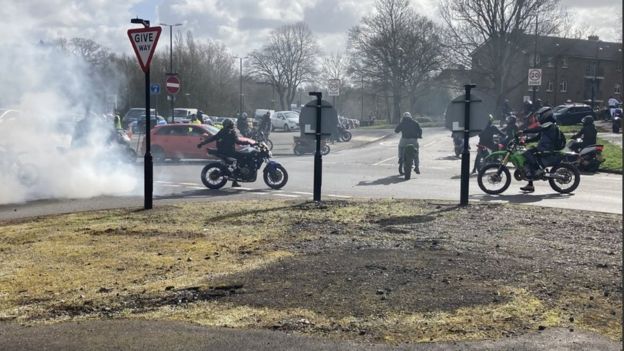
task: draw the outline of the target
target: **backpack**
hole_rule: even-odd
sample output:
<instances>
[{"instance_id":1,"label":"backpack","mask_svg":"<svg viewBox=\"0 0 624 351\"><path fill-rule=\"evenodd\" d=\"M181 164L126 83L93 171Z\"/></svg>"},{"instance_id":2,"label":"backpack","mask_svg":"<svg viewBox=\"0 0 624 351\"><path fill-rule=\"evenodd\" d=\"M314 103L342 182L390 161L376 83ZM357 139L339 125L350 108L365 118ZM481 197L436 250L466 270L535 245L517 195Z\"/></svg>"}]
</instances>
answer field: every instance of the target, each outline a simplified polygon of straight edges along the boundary
<instances>
[{"instance_id":1,"label":"backpack","mask_svg":"<svg viewBox=\"0 0 624 351\"><path fill-rule=\"evenodd\" d=\"M554 143L555 150L561 150L565 148L566 144L566 140L565 136L561 131L557 125L554 126L557 137L555 138Z\"/></svg>"}]
</instances>

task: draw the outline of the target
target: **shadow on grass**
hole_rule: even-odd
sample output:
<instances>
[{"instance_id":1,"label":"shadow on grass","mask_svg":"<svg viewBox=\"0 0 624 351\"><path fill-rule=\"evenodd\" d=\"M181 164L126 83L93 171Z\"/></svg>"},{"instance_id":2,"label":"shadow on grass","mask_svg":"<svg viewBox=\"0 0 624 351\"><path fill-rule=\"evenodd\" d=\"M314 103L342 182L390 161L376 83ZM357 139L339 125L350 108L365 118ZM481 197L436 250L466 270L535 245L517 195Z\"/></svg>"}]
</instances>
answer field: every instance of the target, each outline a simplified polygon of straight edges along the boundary
<instances>
[{"instance_id":1,"label":"shadow on grass","mask_svg":"<svg viewBox=\"0 0 624 351\"><path fill-rule=\"evenodd\" d=\"M397 175L393 175L378 179L371 181L361 181L356 185L359 186L383 185L385 185L395 184L406 181L403 176Z\"/></svg>"},{"instance_id":2,"label":"shadow on grass","mask_svg":"<svg viewBox=\"0 0 624 351\"><path fill-rule=\"evenodd\" d=\"M521 194L505 195L471 195L470 198L486 202L498 201L505 201L511 203L521 204L526 203L534 203L539 202L543 200L550 199L568 199L575 194L561 194L557 193L547 194L542 194L520 193Z\"/></svg>"}]
</instances>

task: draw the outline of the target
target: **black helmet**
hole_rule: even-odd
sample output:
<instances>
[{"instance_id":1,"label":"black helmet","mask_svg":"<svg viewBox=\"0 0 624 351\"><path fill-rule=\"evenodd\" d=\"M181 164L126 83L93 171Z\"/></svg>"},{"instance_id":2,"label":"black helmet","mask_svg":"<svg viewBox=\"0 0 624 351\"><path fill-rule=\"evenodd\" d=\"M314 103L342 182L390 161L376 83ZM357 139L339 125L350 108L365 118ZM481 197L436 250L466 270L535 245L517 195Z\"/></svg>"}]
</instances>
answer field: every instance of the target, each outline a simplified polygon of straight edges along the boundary
<instances>
[{"instance_id":1,"label":"black helmet","mask_svg":"<svg viewBox=\"0 0 624 351\"><path fill-rule=\"evenodd\" d=\"M583 117L581 121L585 126L589 125L593 125L594 124L594 120L593 116L589 115Z\"/></svg>"},{"instance_id":2,"label":"black helmet","mask_svg":"<svg viewBox=\"0 0 624 351\"><path fill-rule=\"evenodd\" d=\"M549 122L555 123L556 122L554 117L553 112L551 107L543 107L536 111L538 118L539 123L542 124Z\"/></svg>"},{"instance_id":3,"label":"black helmet","mask_svg":"<svg viewBox=\"0 0 624 351\"><path fill-rule=\"evenodd\" d=\"M222 123L224 129L232 129L234 127L234 123L229 119L225 119Z\"/></svg>"}]
</instances>

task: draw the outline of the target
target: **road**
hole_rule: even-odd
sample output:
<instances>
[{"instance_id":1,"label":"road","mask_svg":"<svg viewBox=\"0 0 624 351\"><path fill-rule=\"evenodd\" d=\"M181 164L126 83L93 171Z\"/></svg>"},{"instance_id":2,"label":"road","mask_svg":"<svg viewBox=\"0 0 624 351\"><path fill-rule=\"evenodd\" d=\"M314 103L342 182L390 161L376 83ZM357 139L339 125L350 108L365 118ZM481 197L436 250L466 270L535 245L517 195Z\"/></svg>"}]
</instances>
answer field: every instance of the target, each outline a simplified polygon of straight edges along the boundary
<instances>
[{"instance_id":1,"label":"road","mask_svg":"<svg viewBox=\"0 0 624 351\"><path fill-rule=\"evenodd\" d=\"M399 139L391 130L377 131L355 130L353 142L331 144L332 152L323 158L322 199L385 198L435 199L454 201L460 201L460 160L453 155L450 133L441 128L426 128L420 145L421 173L408 181L398 176L396 151ZM220 191L209 190L202 185L199 176L205 161L185 161L178 163L156 164L154 171L154 188L155 204L186 199L192 201L202 201L208 199L279 198L311 200L313 188L313 155L295 156L292 152L292 138L296 133L274 132L271 136L274 142L274 158L285 166L289 174L288 184L280 191L271 190L263 183L261 175L255 183L242 183L242 188L230 188L229 184ZM501 196L488 196L478 188L475 175L470 179L470 200L498 203L513 203L615 213L622 213L622 175L600 173L592 175L583 175L578 189L571 195L561 195L553 191L546 182L536 182L536 192L531 194L523 194L519 189L524 183L513 181L509 189ZM134 196L120 197L103 197L85 200L55 200L37 201L22 205L12 205L0 206L0 219L81 210L143 205L142 198L135 195L143 193L141 184ZM477 142L475 137L470 142Z\"/></svg>"}]
</instances>

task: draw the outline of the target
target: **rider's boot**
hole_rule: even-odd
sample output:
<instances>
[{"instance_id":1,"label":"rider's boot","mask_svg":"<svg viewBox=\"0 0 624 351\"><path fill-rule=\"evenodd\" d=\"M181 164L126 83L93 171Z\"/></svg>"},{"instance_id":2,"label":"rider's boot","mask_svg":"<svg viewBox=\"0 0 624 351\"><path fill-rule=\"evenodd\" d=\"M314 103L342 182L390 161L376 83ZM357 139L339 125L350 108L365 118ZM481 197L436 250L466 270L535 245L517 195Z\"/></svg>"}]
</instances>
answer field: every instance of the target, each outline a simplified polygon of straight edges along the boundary
<instances>
[{"instance_id":1,"label":"rider's boot","mask_svg":"<svg viewBox=\"0 0 624 351\"><path fill-rule=\"evenodd\" d=\"M533 181L531 180L529 180L528 184L525 186L520 188L522 191L530 193L530 192L534 192L535 188L534 190Z\"/></svg>"}]
</instances>

